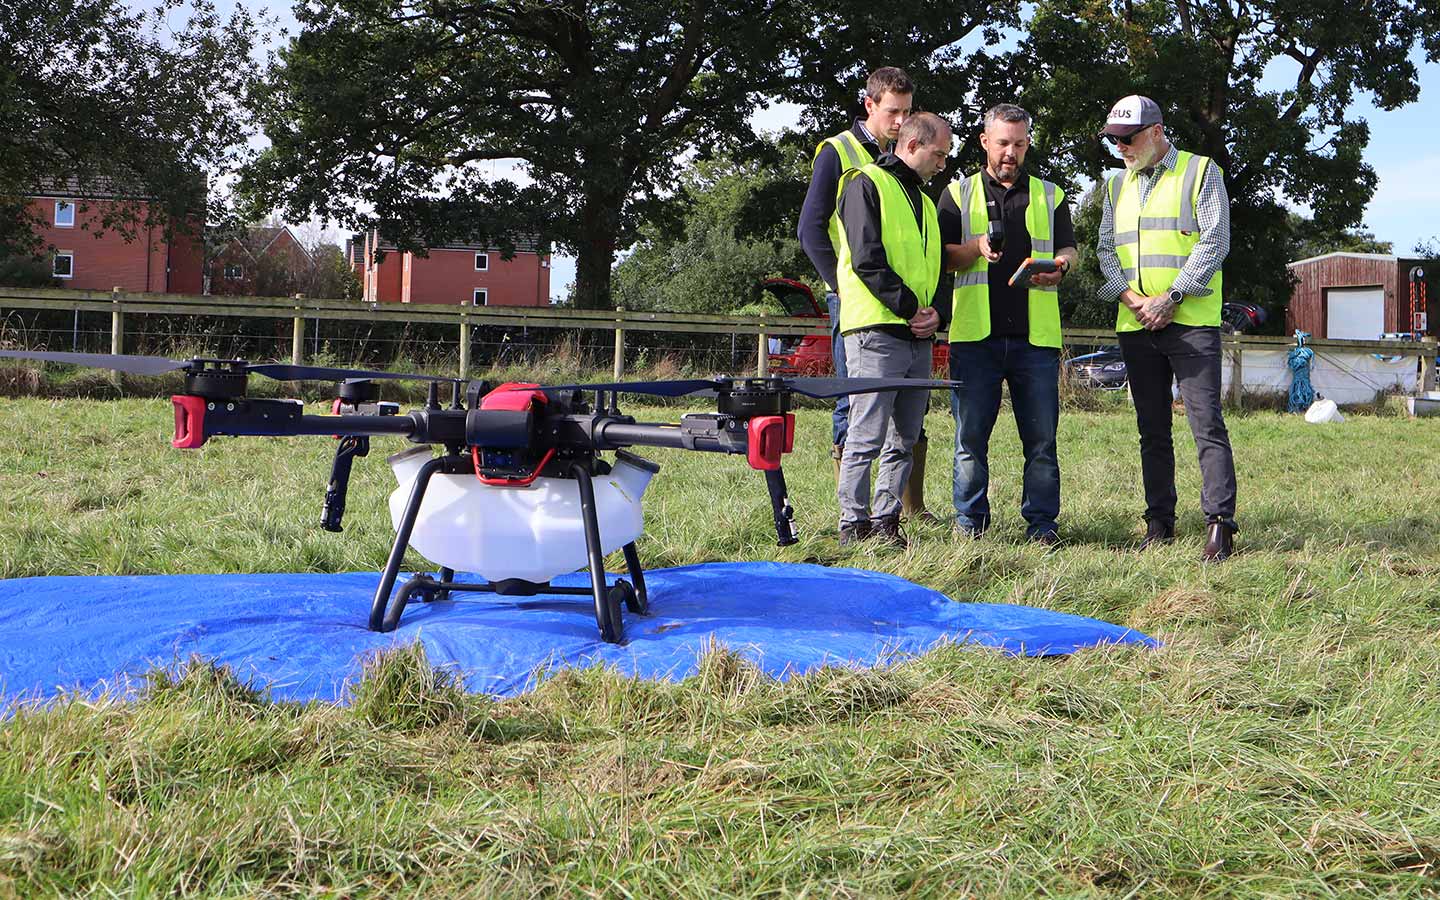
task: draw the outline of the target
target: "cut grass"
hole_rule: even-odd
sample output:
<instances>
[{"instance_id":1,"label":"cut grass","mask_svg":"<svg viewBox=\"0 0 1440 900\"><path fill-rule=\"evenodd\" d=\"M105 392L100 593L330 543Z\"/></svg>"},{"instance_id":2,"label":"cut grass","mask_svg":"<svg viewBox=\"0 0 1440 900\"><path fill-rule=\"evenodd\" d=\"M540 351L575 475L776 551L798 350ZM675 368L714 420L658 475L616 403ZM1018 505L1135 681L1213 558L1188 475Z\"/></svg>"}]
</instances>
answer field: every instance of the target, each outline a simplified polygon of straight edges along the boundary
<instances>
[{"instance_id":1,"label":"cut grass","mask_svg":"<svg viewBox=\"0 0 1440 900\"><path fill-rule=\"evenodd\" d=\"M1240 477L1241 553L1224 565L1202 567L1193 444L1177 418L1182 537L1174 545L1138 555L1139 471L1133 417L1108 408L1061 416L1065 546L1053 553L1025 544L1018 516L1020 457L1013 427L1002 418L991 453L996 527L980 542L957 542L943 528L915 529L910 552L841 551L835 543L826 414L807 409L786 472L804 539L792 548L775 549L762 480L735 458L646 450L665 467L650 490L642 556L651 567L740 558L808 559L891 571L964 600L1026 603L1128 623L1166 641L1159 652L1110 647L1046 662L951 646L877 671L825 670L779 684L717 646L682 684L642 682L602 670L549 672L529 694L501 702L466 694L414 646L368 661L347 706L281 704L204 660L152 676L137 702L68 700L15 710L0 730L0 895L558 895L731 896L735 895L1420 896L1440 893L1440 563L1435 466L1440 440L1432 422L1361 415L1327 428L1266 412L1229 417ZM382 458L404 444L382 439L356 469L343 537L315 528L332 445L321 439L216 440L197 453L169 452L164 402L14 400L0 404L0 575L357 570L382 566L391 535L383 500L393 485ZM950 428L938 411L930 416L930 508L948 507Z\"/></svg>"}]
</instances>

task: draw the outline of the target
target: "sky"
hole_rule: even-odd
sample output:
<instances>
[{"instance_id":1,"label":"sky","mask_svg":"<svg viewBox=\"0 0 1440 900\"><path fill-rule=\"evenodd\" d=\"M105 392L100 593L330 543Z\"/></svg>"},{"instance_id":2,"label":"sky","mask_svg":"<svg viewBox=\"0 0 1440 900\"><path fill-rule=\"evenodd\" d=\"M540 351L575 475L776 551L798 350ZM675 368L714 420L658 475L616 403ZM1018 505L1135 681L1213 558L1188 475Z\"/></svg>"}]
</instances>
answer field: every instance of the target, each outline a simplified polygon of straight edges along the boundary
<instances>
[{"instance_id":1,"label":"sky","mask_svg":"<svg viewBox=\"0 0 1440 900\"><path fill-rule=\"evenodd\" d=\"M1363 98L1352 106L1353 115L1366 119L1372 132L1365 159L1377 173L1378 185L1361 226L1381 240L1392 241L1397 254L1408 254L1417 242L1440 237L1440 111L1440 63L1425 63L1418 49L1411 57L1420 72L1420 100L1394 111L1381 111ZM775 131L795 122L797 108L784 103L756 113L751 122L758 130ZM565 297L574 278L575 260L558 252L552 260L551 287L552 298ZM287 3L247 3L266 10L293 33L296 25ZM1284 87L1287 73L1276 70L1274 88ZM154 7L154 0L129 0L134 8ZM217 5L223 12L233 6L233 0L218 0ZM507 174L508 166L496 164L496 174Z\"/></svg>"}]
</instances>

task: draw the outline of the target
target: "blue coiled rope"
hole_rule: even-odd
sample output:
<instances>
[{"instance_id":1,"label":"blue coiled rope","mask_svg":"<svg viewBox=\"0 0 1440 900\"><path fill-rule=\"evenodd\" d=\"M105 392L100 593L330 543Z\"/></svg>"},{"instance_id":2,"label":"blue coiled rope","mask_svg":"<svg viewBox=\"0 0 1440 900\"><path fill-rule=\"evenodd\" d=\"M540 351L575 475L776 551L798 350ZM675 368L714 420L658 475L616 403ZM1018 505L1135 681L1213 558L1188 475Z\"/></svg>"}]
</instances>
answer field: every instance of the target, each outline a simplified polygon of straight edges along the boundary
<instances>
[{"instance_id":1,"label":"blue coiled rope","mask_svg":"<svg viewBox=\"0 0 1440 900\"><path fill-rule=\"evenodd\" d=\"M1288 411L1294 413L1307 411L1315 399L1315 392L1310 380L1310 368L1314 353L1312 349L1305 346L1305 342L1310 336L1309 332L1295 331L1296 346L1290 350L1287 356L1287 364L1292 373L1292 382L1289 392Z\"/></svg>"}]
</instances>

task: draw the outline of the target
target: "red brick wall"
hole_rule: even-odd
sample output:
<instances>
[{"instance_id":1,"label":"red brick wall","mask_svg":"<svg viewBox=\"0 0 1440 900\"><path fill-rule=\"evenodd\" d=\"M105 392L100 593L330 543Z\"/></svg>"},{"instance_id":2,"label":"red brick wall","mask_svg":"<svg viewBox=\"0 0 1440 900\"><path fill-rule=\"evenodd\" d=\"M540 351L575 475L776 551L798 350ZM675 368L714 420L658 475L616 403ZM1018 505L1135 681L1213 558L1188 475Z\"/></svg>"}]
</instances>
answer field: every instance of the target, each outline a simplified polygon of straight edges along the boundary
<instances>
[{"instance_id":1,"label":"red brick wall","mask_svg":"<svg viewBox=\"0 0 1440 900\"><path fill-rule=\"evenodd\" d=\"M40 239L60 252L73 253L73 277L59 280L63 286L76 289L107 290L117 287L127 291L178 292L199 293L202 261L196 242L180 237L172 248L158 229L143 230L130 241L111 229L99 234L105 207L110 201L75 202L74 227L55 227L55 198L35 198L29 206L43 224L36 229Z\"/></svg>"},{"instance_id":2,"label":"red brick wall","mask_svg":"<svg viewBox=\"0 0 1440 900\"><path fill-rule=\"evenodd\" d=\"M428 258L414 257L411 266L409 282L409 302L435 304L470 304L475 288L488 290L487 304L491 306L549 306L549 267L540 265L550 259L531 253L519 253L511 260L502 260L499 251L488 252L488 270L475 271L475 250L430 250Z\"/></svg>"}]
</instances>

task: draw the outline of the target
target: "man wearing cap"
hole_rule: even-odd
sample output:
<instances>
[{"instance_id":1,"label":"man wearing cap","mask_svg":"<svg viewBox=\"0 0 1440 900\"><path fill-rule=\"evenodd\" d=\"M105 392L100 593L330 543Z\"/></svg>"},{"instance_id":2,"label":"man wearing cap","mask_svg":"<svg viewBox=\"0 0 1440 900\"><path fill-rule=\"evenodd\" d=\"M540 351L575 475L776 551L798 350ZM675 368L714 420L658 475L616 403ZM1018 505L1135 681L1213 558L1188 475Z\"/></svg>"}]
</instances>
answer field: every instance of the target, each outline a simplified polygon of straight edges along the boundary
<instances>
[{"instance_id":1,"label":"man wearing cap","mask_svg":"<svg viewBox=\"0 0 1440 900\"><path fill-rule=\"evenodd\" d=\"M1099 136L1115 146L1126 168L1106 181L1096 253L1106 281L1099 296L1119 301L1116 326L1136 411L1146 503L1146 532L1141 549L1172 541L1175 535L1176 495L1172 436L1171 382L1177 382L1197 448L1202 478L1201 506L1209 524L1202 560L1224 560L1234 551L1236 479L1232 452L1221 409L1221 347L1222 264L1230 245L1228 198L1220 166L1208 158L1176 149L1165 136L1159 106L1148 97L1131 95L1115 103Z\"/></svg>"},{"instance_id":2,"label":"man wearing cap","mask_svg":"<svg viewBox=\"0 0 1440 900\"><path fill-rule=\"evenodd\" d=\"M952 296L949 341L950 377L963 385L952 392L952 412L957 427L952 489L958 534L978 538L990 525L988 448L1000 408L1002 383L1007 383L1025 458L1021 509L1029 539L1051 546L1059 542L1060 475L1057 454L1061 333L1057 286L1076 256L1073 230L1064 192L1058 186L1025 173L1022 168L1030 143L1031 116L1019 106L1001 103L985 113L980 141L987 157L984 170L951 183L940 199L938 214L948 269L958 269ZM1028 284L1010 284L1011 275L1029 258L1059 261L1059 271L1034 274ZM987 233L993 228L1004 240L993 245Z\"/></svg>"},{"instance_id":3,"label":"man wearing cap","mask_svg":"<svg viewBox=\"0 0 1440 900\"><path fill-rule=\"evenodd\" d=\"M836 284L840 295L840 322L850 377L928 378L931 370L932 339L941 319L931 304L939 285L943 256L935 205L921 188L945 166L953 139L950 125L930 112L909 117L898 134L893 151L845 176L836 206L841 224ZM899 526L901 494L912 468L912 449L919 436L928 402L927 390L902 390L852 395L837 489L842 547L869 538L903 548L907 544ZM870 494L870 468L878 459L873 505Z\"/></svg>"},{"instance_id":4,"label":"man wearing cap","mask_svg":"<svg viewBox=\"0 0 1440 900\"><path fill-rule=\"evenodd\" d=\"M897 67L880 67L867 80L864 99L865 119L856 119L850 128L826 139L817 146L812 163L812 177L800 214L797 238L827 288L826 300L830 319L832 363L837 377L847 377L845 346L840 331L839 297L836 277L840 227L836 206L842 175L873 161L892 146L904 121L910 116L914 86L907 73ZM907 515L926 515L923 494L925 441L923 433L914 450L915 464L904 494L904 510ZM848 427L849 397L841 395L832 416L832 456L837 476Z\"/></svg>"}]
</instances>

